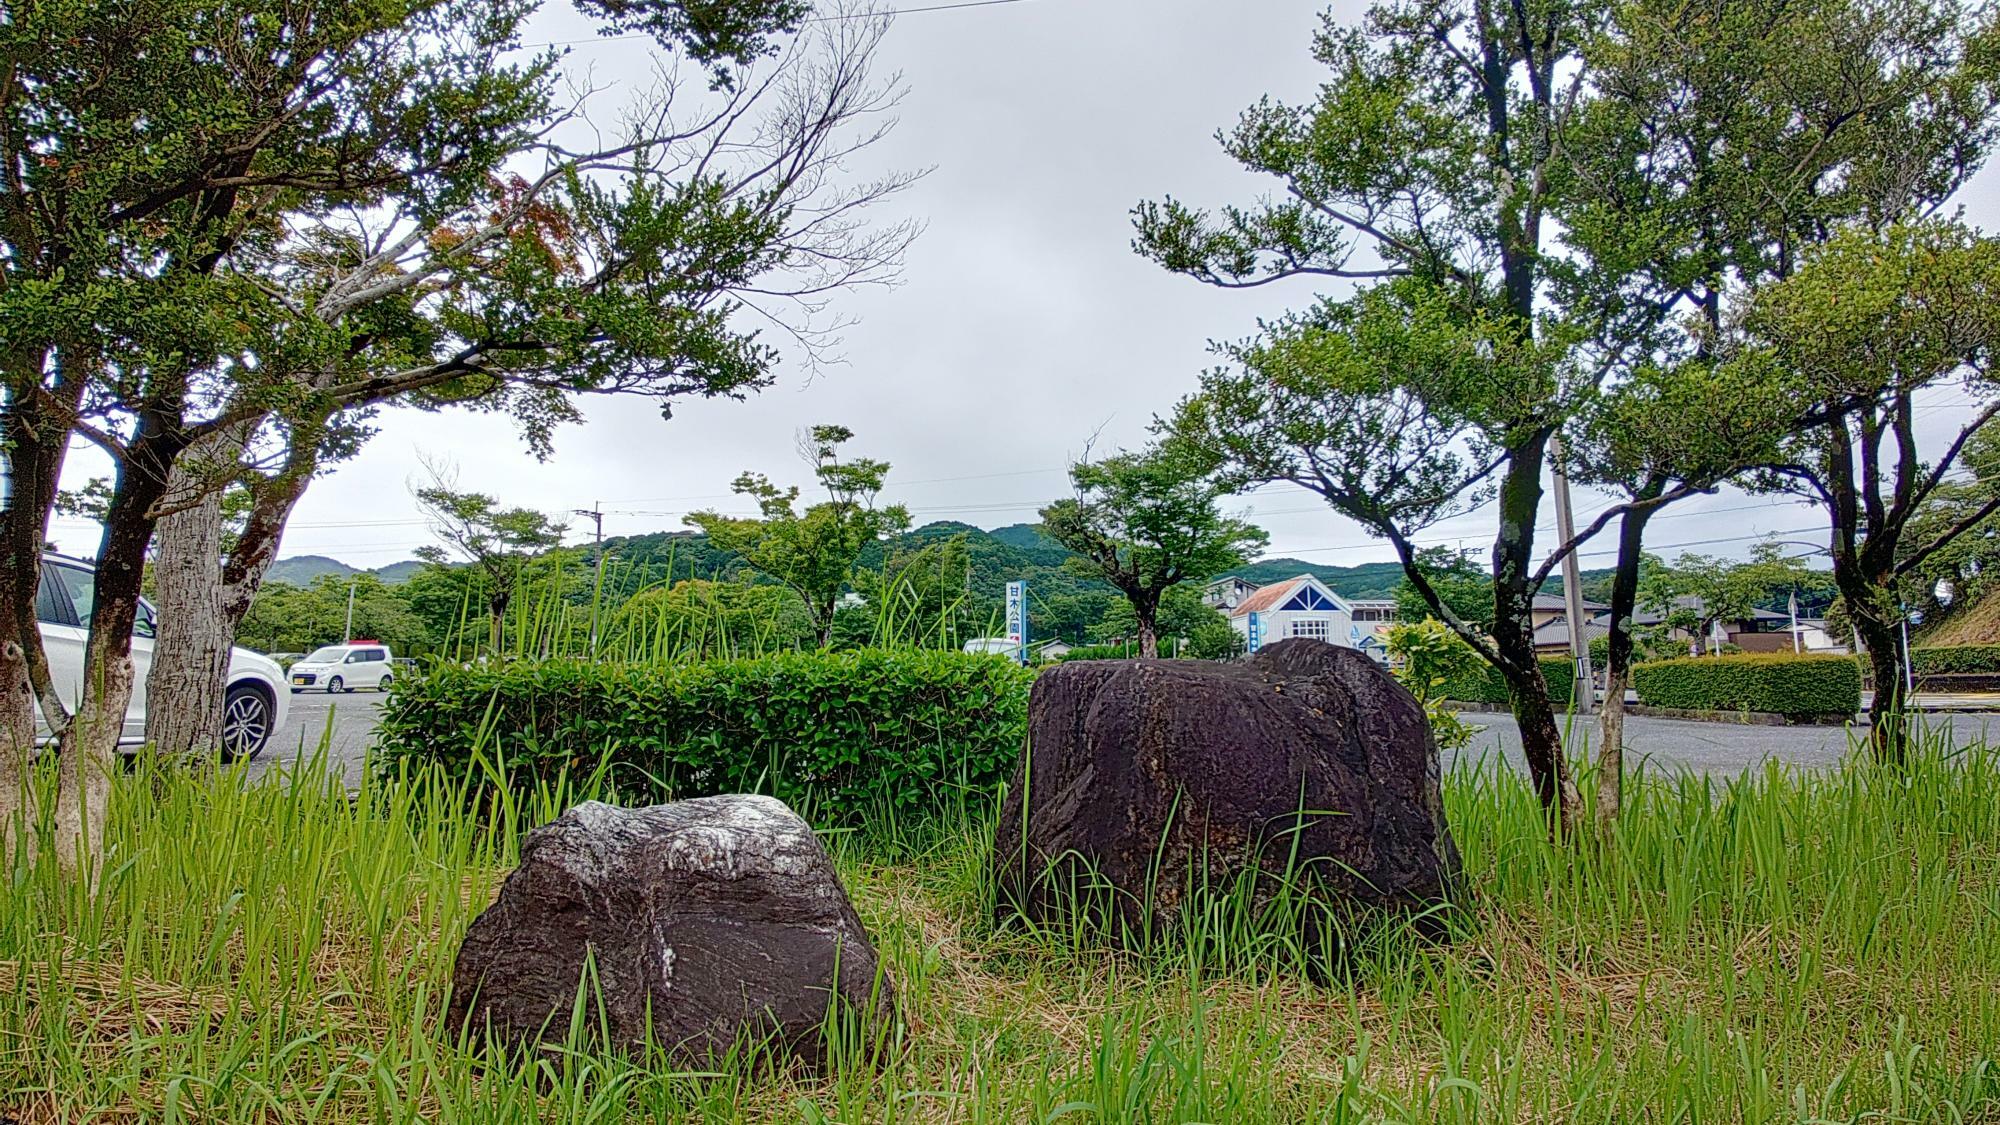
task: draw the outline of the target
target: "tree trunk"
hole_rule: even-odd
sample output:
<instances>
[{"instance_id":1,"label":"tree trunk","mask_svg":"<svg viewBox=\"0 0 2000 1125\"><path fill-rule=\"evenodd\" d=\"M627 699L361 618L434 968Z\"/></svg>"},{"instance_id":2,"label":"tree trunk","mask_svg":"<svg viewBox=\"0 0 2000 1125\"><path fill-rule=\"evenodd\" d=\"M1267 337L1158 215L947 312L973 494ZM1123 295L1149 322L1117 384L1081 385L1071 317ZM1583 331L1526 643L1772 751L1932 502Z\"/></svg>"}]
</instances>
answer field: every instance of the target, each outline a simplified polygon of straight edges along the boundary
<instances>
[{"instance_id":1,"label":"tree trunk","mask_svg":"<svg viewBox=\"0 0 2000 1125\"><path fill-rule=\"evenodd\" d=\"M37 707L52 732L65 729L72 701L61 699L53 686L42 644L36 606L48 520L56 495L70 432L64 416L78 406L86 379L61 370L45 393L25 399L9 393L0 403L0 446L7 463L7 493L0 505L0 860L11 860L17 849L35 850L42 816L32 783ZM10 386L41 386L48 353L42 348L17 348L7 352L5 375Z\"/></svg>"},{"instance_id":2,"label":"tree trunk","mask_svg":"<svg viewBox=\"0 0 2000 1125\"><path fill-rule=\"evenodd\" d=\"M1509 687L1512 712L1516 720L1524 756L1553 837L1560 839L1569 834L1581 817L1581 797L1571 776L1547 686L1533 649L1531 634L1523 628L1505 626L1496 621L1495 642L1507 664L1499 668ZM1520 664L1525 649L1525 672Z\"/></svg>"},{"instance_id":3,"label":"tree trunk","mask_svg":"<svg viewBox=\"0 0 2000 1125\"><path fill-rule=\"evenodd\" d=\"M1655 508L1640 508L1621 516L1619 543L1610 598L1610 627L1607 641L1606 694L1602 705L1596 817L1601 832L1608 835L1622 808L1622 742L1625 692L1628 686L1634 646L1632 618L1635 610L1645 526Z\"/></svg>"},{"instance_id":4,"label":"tree trunk","mask_svg":"<svg viewBox=\"0 0 2000 1125\"><path fill-rule=\"evenodd\" d=\"M489 624L488 653L490 658L497 658L500 654L503 632L504 617L510 600L510 595L504 591L489 596Z\"/></svg>"},{"instance_id":5,"label":"tree trunk","mask_svg":"<svg viewBox=\"0 0 2000 1125\"><path fill-rule=\"evenodd\" d=\"M61 759L55 828L58 860L92 879L101 856L106 811L112 774L117 765L117 749L134 686L131 649L149 547L174 460L186 446L175 414L148 414L138 420L139 433L120 462L94 569L94 603L85 650L83 693L76 717L57 744Z\"/></svg>"},{"instance_id":6,"label":"tree trunk","mask_svg":"<svg viewBox=\"0 0 2000 1125\"><path fill-rule=\"evenodd\" d=\"M129 627L116 639L98 627L107 615L95 612L85 652L85 683L78 711L59 741L59 783L53 828L57 860L62 869L94 881L101 855L113 771L117 768L118 746L133 688Z\"/></svg>"},{"instance_id":7,"label":"tree trunk","mask_svg":"<svg viewBox=\"0 0 2000 1125\"><path fill-rule=\"evenodd\" d=\"M134 686L131 644L143 582L146 554L155 524L154 510L164 493L172 460L179 450L174 439L141 439L130 449L120 467L95 565L94 604L85 651L83 692L76 716L57 746L61 756L55 828L58 861L90 879L95 874L101 854L111 777L117 766L117 749Z\"/></svg>"},{"instance_id":8,"label":"tree trunk","mask_svg":"<svg viewBox=\"0 0 2000 1125\"><path fill-rule=\"evenodd\" d=\"M160 519L155 536L155 588L159 612L153 659L146 684L148 740L155 754L176 756L212 751L220 745L230 650L237 622L225 610L222 565L223 487L219 471L234 464L243 444L233 435L220 435L196 446L177 460L169 479L165 502L176 510Z\"/></svg>"},{"instance_id":9,"label":"tree trunk","mask_svg":"<svg viewBox=\"0 0 2000 1125\"><path fill-rule=\"evenodd\" d=\"M1875 611L1870 591L1857 598L1842 588L1854 627L1866 648L1873 685L1873 694L1869 710L1871 749L1879 762L1899 766L1907 759L1907 716L1909 701L1905 697L1905 669L1898 630Z\"/></svg>"},{"instance_id":10,"label":"tree trunk","mask_svg":"<svg viewBox=\"0 0 2000 1125\"><path fill-rule=\"evenodd\" d=\"M1151 661L1160 657L1160 604L1146 605L1134 602L1132 606L1132 617L1138 618L1138 654L1143 661Z\"/></svg>"},{"instance_id":11,"label":"tree trunk","mask_svg":"<svg viewBox=\"0 0 2000 1125\"><path fill-rule=\"evenodd\" d=\"M1581 798L1568 769L1561 736L1533 640L1531 608L1534 591L1529 588L1534 532L1541 492L1541 475L1547 434L1512 450L1499 491L1499 527L1493 551L1495 615L1492 638L1501 661L1498 668L1507 682L1525 758L1552 836L1559 839L1570 833L1581 816Z\"/></svg>"},{"instance_id":12,"label":"tree trunk","mask_svg":"<svg viewBox=\"0 0 2000 1125\"><path fill-rule=\"evenodd\" d=\"M221 553L223 515L218 491L198 506L165 517L157 530L155 577L162 619L147 686L149 735L158 751L174 753L219 745L230 648L276 556L284 527L318 465L305 423L293 423L293 448L280 474L250 481L251 505L245 524L227 555L212 574L204 561ZM163 676L162 667L209 670L205 685L186 675ZM185 486L182 467L178 462L169 495L180 496Z\"/></svg>"}]
</instances>

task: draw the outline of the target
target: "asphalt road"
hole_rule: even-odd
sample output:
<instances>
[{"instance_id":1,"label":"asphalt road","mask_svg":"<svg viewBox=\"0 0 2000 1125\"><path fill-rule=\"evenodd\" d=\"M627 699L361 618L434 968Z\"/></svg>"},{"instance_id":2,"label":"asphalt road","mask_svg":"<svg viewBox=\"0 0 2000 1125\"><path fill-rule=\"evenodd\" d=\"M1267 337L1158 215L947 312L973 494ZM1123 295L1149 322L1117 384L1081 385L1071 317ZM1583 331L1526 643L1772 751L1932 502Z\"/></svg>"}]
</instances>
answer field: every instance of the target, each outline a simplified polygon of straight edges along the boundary
<instances>
[{"instance_id":1,"label":"asphalt road","mask_svg":"<svg viewBox=\"0 0 2000 1125\"><path fill-rule=\"evenodd\" d=\"M1810 726L1766 726L1626 716L1625 725L1625 759L1629 769L1644 760L1648 769L1659 773L1683 769L1710 774L1737 774L1771 760L1802 767L1834 766L1849 750L1856 736L1846 727ZM1466 713L1460 717L1481 731L1458 756L1477 761L1491 761L1497 756L1524 772L1518 729L1511 715L1495 713ZM2000 743L2000 714L1935 714L1915 720L1963 745L1985 738ZM1565 733L1565 742L1574 750L1597 745L1597 719L1577 720Z\"/></svg>"},{"instance_id":2,"label":"asphalt road","mask_svg":"<svg viewBox=\"0 0 2000 1125\"><path fill-rule=\"evenodd\" d=\"M292 769L319 759L321 745L325 745L325 762L339 770L349 788L358 787L363 777L365 756L385 694L364 690L336 695L315 691L292 694L287 724L275 734L263 753L249 766L253 777L273 769Z\"/></svg>"},{"instance_id":3,"label":"asphalt road","mask_svg":"<svg viewBox=\"0 0 2000 1125\"><path fill-rule=\"evenodd\" d=\"M1768 758L1806 768L1836 764L1852 744L1846 728L1814 726L1780 727L1698 722L1629 716L1626 721L1627 765L1644 761L1654 771L1685 769L1712 774L1734 774L1758 767ZM330 696L320 691L292 695L289 721L251 768L252 775L314 761L324 741L327 762L339 770L349 787L360 785L366 752L383 696L369 691ZM1458 757L1475 762L1502 760L1522 770L1518 732L1510 715L1469 712L1462 717L1481 732ZM2000 743L2000 714L1929 715L1919 721L1946 731L1961 746L1983 737ZM1573 748L1580 737L1596 744L1595 720L1576 723L1569 733Z\"/></svg>"}]
</instances>

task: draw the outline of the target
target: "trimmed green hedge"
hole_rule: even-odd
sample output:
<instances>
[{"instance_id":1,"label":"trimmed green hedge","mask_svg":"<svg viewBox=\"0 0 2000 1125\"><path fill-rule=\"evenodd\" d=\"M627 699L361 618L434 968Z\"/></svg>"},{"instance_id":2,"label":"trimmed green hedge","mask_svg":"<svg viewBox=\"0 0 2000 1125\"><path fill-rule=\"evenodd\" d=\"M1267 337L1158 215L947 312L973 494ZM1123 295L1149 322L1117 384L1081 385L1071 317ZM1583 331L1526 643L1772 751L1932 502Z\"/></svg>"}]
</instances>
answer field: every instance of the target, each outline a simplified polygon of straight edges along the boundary
<instances>
[{"instance_id":1,"label":"trimmed green hedge","mask_svg":"<svg viewBox=\"0 0 2000 1125\"><path fill-rule=\"evenodd\" d=\"M1916 648L1911 653L1912 673L1918 677L1952 674L2000 674L2000 644L1969 644L1962 645Z\"/></svg>"},{"instance_id":2,"label":"trimmed green hedge","mask_svg":"<svg viewBox=\"0 0 2000 1125\"><path fill-rule=\"evenodd\" d=\"M1859 662L1845 655L1746 654L1683 658L1637 664L1633 670L1634 687L1642 704L1675 709L1761 712L1812 718L1855 715L1860 709L1861 677Z\"/></svg>"},{"instance_id":3,"label":"trimmed green hedge","mask_svg":"<svg viewBox=\"0 0 2000 1125\"><path fill-rule=\"evenodd\" d=\"M791 802L810 797L844 810L933 806L949 787L995 788L1011 774L1024 740L1031 672L996 656L947 652L857 650L659 666L556 660L432 666L419 676L397 677L377 731L375 769L387 775L406 764L441 763L454 770L470 769L476 752L505 763L512 786L526 791L563 773L581 780L609 757L611 782L622 795L674 799L732 792L766 792Z\"/></svg>"},{"instance_id":4,"label":"trimmed green hedge","mask_svg":"<svg viewBox=\"0 0 2000 1125\"><path fill-rule=\"evenodd\" d=\"M1074 647L1060 657L1058 662L1066 662L1082 660L1096 660L1129 659L1137 656L1137 646L1120 644L1101 644Z\"/></svg>"},{"instance_id":5,"label":"trimmed green hedge","mask_svg":"<svg viewBox=\"0 0 2000 1125\"><path fill-rule=\"evenodd\" d=\"M1511 699L1506 683L1499 671L1481 660L1469 673L1445 682L1439 692L1443 698L1465 703L1478 703L1507 706ZM1566 656L1542 657L1539 662L1552 700L1559 709L1573 696L1575 675L1574 666Z\"/></svg>"}]
</instances>

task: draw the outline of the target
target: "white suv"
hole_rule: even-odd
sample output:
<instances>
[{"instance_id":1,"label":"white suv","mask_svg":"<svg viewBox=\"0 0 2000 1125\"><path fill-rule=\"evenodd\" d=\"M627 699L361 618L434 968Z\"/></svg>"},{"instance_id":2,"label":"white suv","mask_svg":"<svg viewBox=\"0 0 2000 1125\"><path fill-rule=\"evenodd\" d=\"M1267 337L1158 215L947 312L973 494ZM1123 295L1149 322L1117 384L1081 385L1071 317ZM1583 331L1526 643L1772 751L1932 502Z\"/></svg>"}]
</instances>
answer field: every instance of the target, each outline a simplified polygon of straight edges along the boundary
<instances>
[{"instance_id":1,"label":"white suv","mask_svg":"<svg viewBox=\"0 0 2000 1125\"><path fill-rule=\"evenodd\" d=\"M45 554L35 608L54 686L73 709L80 702L88 624L94 602L94 570L89 562ZM256 757L285 722L289 701L282 669L271 659L242 648L231 648L225 698L221 753L225 760ZM136 746L145 743L146 680L152 660L157 617L153 605L141 599L131 649L135 684L120 740L121 745ZM39 733L46 739L48 730L38 719Z\"/></svg>"},{"instance_id":2,"label":"white suv","mask_svg":"<svg viewBox=\"0 0 2000 1125\"><path fill-rule=\"evenodd\" d=\"M329 693L338 693L364 687L386 691L394 679L395 665L389 646L370 640L355 640L345 644L322 647L293 664L289 670L291 690L297 692L310 688L322 688Z\"/></svg>"}]
</instances>

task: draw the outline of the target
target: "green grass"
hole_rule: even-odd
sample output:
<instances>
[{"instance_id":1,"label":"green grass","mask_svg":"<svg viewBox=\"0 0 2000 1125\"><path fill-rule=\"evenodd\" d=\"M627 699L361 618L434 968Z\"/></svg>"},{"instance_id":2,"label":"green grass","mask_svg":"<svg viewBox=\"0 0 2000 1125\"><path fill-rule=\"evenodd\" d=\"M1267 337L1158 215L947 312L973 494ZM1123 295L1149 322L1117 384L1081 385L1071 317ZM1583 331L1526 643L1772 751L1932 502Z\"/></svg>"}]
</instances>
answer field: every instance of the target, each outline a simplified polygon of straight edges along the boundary
<instances>
[{"instance_id":1,"label":"green grass","mask_svg":"<svg viewBox=\"0 0 2000 1125\"><path fill-rule=\"evenodd\" d=\"M1446 801L1478 903L1459 938L1440 946L1390 940L1367 949L1341 984L1321 986L1253 961L1225 971L1206 955L1112 953L1059 935L997 932L984 922L990 811L977 807L933 825L885 824L826 836L902 995L904 1023L886 1061L847 1058L819 1075L742 1063L706 1077L590 1051L586 1036L530 1065L486 1060L438 1027L455 942L513 861L519 833L567 800L555 794L485 811L490 832L453 813L463 798L446 784L401 784L351 799L332 784L191 771L128 777L118 785L100 894L88 896L42 869L11 871L0 916L0 1113L19 1120L955 1122L1658 1121L1997 1121L2000 1113L2000 763L1991 753L1927 754L1905 773L1768 771L1727 783L1688 778L1641 780L1608 848L1552 849L1530 789L1513 774L1462 771L1447 778Z\"/></svg>"}]
</instances>

